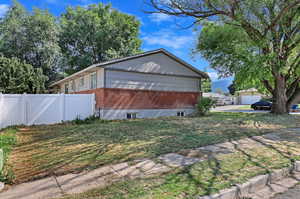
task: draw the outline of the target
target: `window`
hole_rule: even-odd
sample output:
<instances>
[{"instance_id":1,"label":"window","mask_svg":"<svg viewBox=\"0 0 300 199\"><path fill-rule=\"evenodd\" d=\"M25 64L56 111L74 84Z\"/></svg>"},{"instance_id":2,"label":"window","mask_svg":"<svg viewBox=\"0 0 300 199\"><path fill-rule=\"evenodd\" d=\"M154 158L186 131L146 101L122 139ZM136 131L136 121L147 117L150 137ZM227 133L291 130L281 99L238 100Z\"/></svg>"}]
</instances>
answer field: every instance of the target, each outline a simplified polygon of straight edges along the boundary
<instances>
[{"instance_id":1,"label":"window","mask_svg":"<svg viewBox=\"0 0 300 199\"><path fill-rule=\"evenodd\" d=\"M91 83L90 87L91 89L95 89L97 86L97 73L95 72L93 73L92 73L90 77L91 79Z\"/></svg>"},{"instance_id":2,"label":"window","mask_svg":"<svg viewBox=\"0 0 300 199\"><path fill-rule=\"evenodd\" d=\"M69 86L67 82L65 85L65 93L67 94L69 91Z\"/></svg>"},{"instance_id":3,"label":"window","mask_svg":"<svg viewBox=\"0 0 300 199\"><path fill-rule=\"evenodd\" d=\"M72 91L76 91L76 87L74 79L73 81L72 79L71 86Z\"/></svg>"},{"instance_id":4,"label":"window","mask_svg":"<svg viewBox=\"0 0 300 199\"><path fill-rule=\"evenodd\" d=\"M184 117L185 115L185 113L183 112L177 112L177 116L180 117Z\"/></svg>"},{"instance_id":5,"label":"window","mask_svg":"<svg viewBox=\"0 0 300 199\"><path fill-rule=\"evenodd\" d=\"M136 119L137 117L137 113L127 113L127 119Z\"/></svg>"},{"instance_id":6,"label":"window","mask_svg":"<svg viewBox=\"0 0 300 199\"><path fill-rule=\"evenodd\" d=\"M81 77L80 80L80 87L84 87L84 77Z\"/></svg>"}]
</instances>

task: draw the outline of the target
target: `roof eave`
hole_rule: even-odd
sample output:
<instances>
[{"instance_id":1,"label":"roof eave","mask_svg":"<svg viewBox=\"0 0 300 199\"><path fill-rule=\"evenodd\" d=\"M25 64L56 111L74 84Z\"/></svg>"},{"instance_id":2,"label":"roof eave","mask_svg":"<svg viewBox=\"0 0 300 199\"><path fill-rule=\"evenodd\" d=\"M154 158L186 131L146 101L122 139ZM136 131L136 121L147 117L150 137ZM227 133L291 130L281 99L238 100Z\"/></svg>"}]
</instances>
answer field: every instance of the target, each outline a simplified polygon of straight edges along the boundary
<instances>
[{"instance_id":1,"label":"roof eave","mask_svg":"<svg viewBox=\"0 0 300 199\"><path fill-rule=\"evenodd\" d=\"M156 50L150 51L136 55L131 56L114 60L108 61L101 63L92 65L87 68L73 74L69 76L50 85L50 87L52 87L71 79L74 77L78 76L83 73L91 70L97 67L102 67L104 68L109 65L112 64L125 61L132 59L138 58L140 57L158 53L163 53L168 56L187 67L188 68L199 75L200 75L201 78L207 79L209 78L208 74L199 70L193 66L176 56L166 50L162 48Z\"/></svg>"},{"instance_id":2,"label":"roof eave","mask_svg":"<svg viewBox=\"0 0 300 199\"><path fill-rule=\"evenodd\" d=\"M91 71L97 67L97 64L96 64L89 66L89 67L75 73L63 79L58 81L51 84L50 87L52 87L60 84L66 81L70 80L75 77L80 76L80 75L85 73Z\"/></svg>"}]
</instances>

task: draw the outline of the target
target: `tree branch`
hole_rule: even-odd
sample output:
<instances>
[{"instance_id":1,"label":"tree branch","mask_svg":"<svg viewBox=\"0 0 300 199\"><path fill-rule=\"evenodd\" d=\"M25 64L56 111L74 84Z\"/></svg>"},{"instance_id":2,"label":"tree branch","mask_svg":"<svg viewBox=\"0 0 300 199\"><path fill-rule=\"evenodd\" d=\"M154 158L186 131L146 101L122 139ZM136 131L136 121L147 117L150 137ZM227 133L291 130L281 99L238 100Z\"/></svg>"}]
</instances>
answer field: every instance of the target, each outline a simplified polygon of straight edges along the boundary
<instances>
[{"instance_id":1,"label":"tree branch","mask_svg":"<svg viewBox=\"0 0 300 199\"><path fill-rule=\"evenodd\" d=\"M163 3L159 0L150 0L150 5L157 11L144 11L147 13L162 13L167 15L180 16L189 16L197 18L200 20L206 19L212 16L216 16L221 15L229 18L241 24L241 26L247 33L252 40L256 41L260 41L264 38L261 32L250 24L246 19L242 19L236 16L236 11L239 7L240 1L234 0L229 6L228 10L225 9L221 10L214 6L211 0L204 0L199 6L198 10L188 7L184 8L181 4L185 4L179 0L179 2L174 0L169 0Z\"/></svg>"},{"instance_id":2,"label":"tree branch","mask_svg":"<svg viewBox=\"0 0 300 199\"><path fill-rule=\"evenodd\" d=\"M287 94L288 99L291 98L296 90L297 89L299 88L300 78L299 76L298 78L297 78L292 82L287 90L286 94Z\"/></svg>"},{"instance_id":3,"label":"tree branch","mask_svg":"<svg viewBox=\"0 0 300 199\"><path fill-rule=\"evenodd\" d=\"M291 9L295 7L300 6L300 0L295 0L294 2L288 5L281 10L278 15L274 18L269 26L265 29L264 34L265 35L267 34L268 30L272 29L285 14L287 12Z\"/></svg>"},{"instance_id":4,"label":"tree branch","mask_svg":"<svg viewBox=\"0 0 300 199\"><path fill-rule=\"evenodd\" d=\"M272 94L274 94L274 88L273 88L268 80L262 80L262 82L266 89Z\"/></svg>"},{"instance_id":5,"label":"tree branch","mask_svg":"<svg viewBox=\"0 0 300 199\"><path fill-rule=\"evenodd\" d=\"M298 98L300 98L300 88L298 83L298 86L295 90L293 94L292 94L288 100L288 104L289 106Z\"/></svg>"},{"instance_id":6,"label":"tree branch","mask_svg":"<svg viewBox=\"0 0 300 199\"><path fill-rule=\"evenodd\" d=\"M295 48L300 44L300 36L298 39L289 46L288 47L287 52L289 52Z\"/></svg>"},{"instance_id":7,"label":"tree branch","mask_svg":"<svg viewBox=\"0 0 300 199\"><path fill-rule=\"evenodd\" d=\"M173 0L168 1L169 6L167 3L163 4L159 4L156 0L150 0L150 6L151 6L157 11L144 11L147 13L162 13L167 15L180 16L186 15L187 16L191 16L196 18L205 19L211 16L214 16L220 14L225 14L221 11L209 10L208 11L202 10L198 10L198 11L190 9L185 9L181 7L179 3L177 3ZM158 5L163 5L164 7L164 8L161 6Z\"/></svg>"},{"instance_id":8,"label":"tree branch","mask_svg":"<svg viewBox=\"0 0 300 199\"><path fill-rule=\"evenodd\" d=\"M286 78L287 81L291 76L292 72L295 72L298 67L299 67L300 61L300 52L296 57L293 63L291 65L290 63L289 69L287 73L285 78Z\"/></svg>"}]
</instances>

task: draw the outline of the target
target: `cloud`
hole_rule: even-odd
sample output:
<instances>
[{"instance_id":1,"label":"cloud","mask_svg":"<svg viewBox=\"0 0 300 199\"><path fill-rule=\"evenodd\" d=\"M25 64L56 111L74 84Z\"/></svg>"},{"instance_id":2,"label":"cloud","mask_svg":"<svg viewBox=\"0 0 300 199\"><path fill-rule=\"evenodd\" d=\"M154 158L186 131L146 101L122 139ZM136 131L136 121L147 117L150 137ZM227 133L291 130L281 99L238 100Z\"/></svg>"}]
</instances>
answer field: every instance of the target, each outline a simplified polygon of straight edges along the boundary
<instances>
[{"instance_id":1,"label":"cloud","mask_svg":"<svg viewBox=\"0 0 300 199\"><path fill-rule=\"evenodd\" d=\"M192 35L178 35L168 30L161 30L161 31L143 36L142 39L147 45L156 45L177 49L184 47L189 46L192 44L193 40L194 39Z\"/></svg>"},{"instance_id":2,"label":"cloud","mask_svg":"<svg viewBox=\"0 0 300 199\"><path fill-rule=\"evenodd\" d=\"M212 81L220 80L217 78L219 78L219 74L218 76L217 72L207 72L207 73Z\"/></svg>"},{"instance_id":3,"label":"cloud","mask_svg":"<svg viewBox=\"0 0 300 199\"><path fill-rule=\"evenodd\" d=\"M0 17L4 16L5 14L9 9L9 5L7 4L0 4Z\"/></svg>"},{"instance_id":4,"label":"cloud","mask_svg":"<svg viewBox=\"0 0 300 199\"><path fill-rule=\"evenodd\" d=\"M167 21L171 21L172 19L173 18L169 15L168 15L161 13L154 13L150 15L149 16L150 20L153 22L159 23Z\"/></svg>"}]
</instances>

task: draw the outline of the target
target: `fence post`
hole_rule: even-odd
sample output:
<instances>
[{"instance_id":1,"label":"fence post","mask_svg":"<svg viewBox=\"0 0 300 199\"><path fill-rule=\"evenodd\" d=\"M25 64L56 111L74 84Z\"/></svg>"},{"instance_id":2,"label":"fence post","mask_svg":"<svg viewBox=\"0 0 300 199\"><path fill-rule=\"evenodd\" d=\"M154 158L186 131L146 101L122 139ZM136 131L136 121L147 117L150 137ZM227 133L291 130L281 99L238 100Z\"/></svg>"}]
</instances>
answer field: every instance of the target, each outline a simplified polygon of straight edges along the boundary
<instances>
[{"instance_id":1,"label":"fence post","mask_svg":"<svg viewBox=\"0 0 300 199\"><path fill-rule=\"evenodd\" d=\"M91 96L92 112L93 117L95 114L95 107L96 103L95 94L94 92Z\"/></svg>"},{"instance_id":2,"label":"fence post","mask_svg":"<svg viewBox=\"0 0 300 199\"><path fill-rule=\"evenodd\" d=\"M26 93L23 93L22 96L22 111L23 109L22 118L22 122L24 125L28 125L28 111L27 102L27 98Z\"/></svg>"},{"instance_id":3,"label":"fence post","mask_svg":"<svg viewBox=\"0 0 300 199\"><path fill-rule=\"evenodd\" d=\"M65 94L63 93L62 92L60 96L61 108L61 121L65 121Z\"/></svg>"},{"instance_id":4,"label":"fence post","mask_svg":"<svg viewBox=\"0 0 300 199\"><path fill-rule=\"evenodd\" d=\"M4 165L4 153L2 148L0 148L0 173L1 175Z\"/></svg>"},{"instance_id":5,"label":"fence post","mask_svg":"<svg viewBox=\"0 0 300 199\"><path fill-rule=\"evenodd\" d=\"M0 110L3 110L4 98L4 94L3 96L2 92L0 92ZM3 113L2 115L3 111L0 111L0 129L3 128L3 118L2 120L3 115Z\"/></svg>"}]
</instances>

